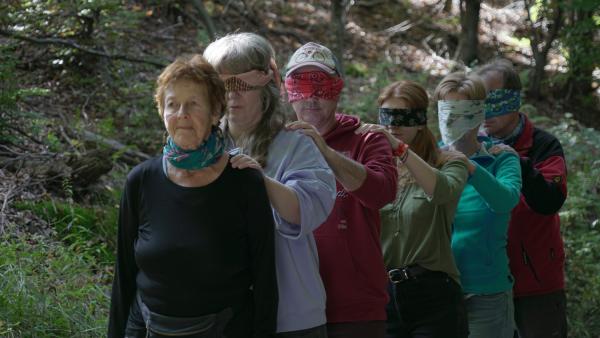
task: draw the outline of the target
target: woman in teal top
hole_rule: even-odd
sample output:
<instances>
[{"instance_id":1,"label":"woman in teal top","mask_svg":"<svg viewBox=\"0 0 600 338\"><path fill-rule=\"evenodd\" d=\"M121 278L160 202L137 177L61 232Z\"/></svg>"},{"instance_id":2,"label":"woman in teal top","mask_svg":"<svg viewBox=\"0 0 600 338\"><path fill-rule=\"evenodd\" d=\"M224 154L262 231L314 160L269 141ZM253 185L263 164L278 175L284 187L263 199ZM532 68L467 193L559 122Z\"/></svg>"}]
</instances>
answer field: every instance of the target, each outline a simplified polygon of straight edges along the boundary
<instances>
[{"instance_id":1,"label":"woman in teal top","mask_svg":"<svg viewBox=\"0 0 600 338\"><path fill-rule=\"evenodd\" d=\"M512 291L513 280L509 270L506 248L507 232L511 210L519 201L521 182L519 158L509 146L495 145L477 137L478 129L484 119L483 102L486 97L484 85L479 78L461 73L452 73L444 78L435 91L438 108L438 119L443 142L451 149L459 151L469 157L470 161L467 165L469 178L459 201L455 216L452 240L452 250L461 275L461 281L466 300L469 324L470 338L512 338L514 330Z\"/></svg>"},{"instance_id":2,"label":"woman in teal top","mask_svg":"<svg viewBox=\"0 0 600 338\"><path fill-rule=\"evenodd\" d=\"M427 126L426 110L428 105L427 93L420 85L409 81L399 81L391 84L383 90L379 98L379 125L363 125L359 131L380 131L386 135L397 156L399 182L396 200L381 210L382 231L381 238L385 264L389 271L391 300L388 305L387 338L411 337L435 337L444 338L467 337L467 319L458 270L452 255L451 246L452 221L456 207L467 178L466 157L460 152L440 151L433 135Z\"/></svg>"}]
</instances>

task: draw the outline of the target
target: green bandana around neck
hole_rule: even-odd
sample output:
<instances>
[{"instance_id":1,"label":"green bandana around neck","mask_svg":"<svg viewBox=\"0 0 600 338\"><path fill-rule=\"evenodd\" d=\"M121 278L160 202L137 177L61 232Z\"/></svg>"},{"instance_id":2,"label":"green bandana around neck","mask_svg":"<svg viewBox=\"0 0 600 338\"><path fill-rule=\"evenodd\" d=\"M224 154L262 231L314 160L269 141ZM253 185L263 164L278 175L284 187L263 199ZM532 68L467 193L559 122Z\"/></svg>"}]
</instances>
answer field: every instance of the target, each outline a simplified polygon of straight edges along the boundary
<instances>
[{"instance_id":1,"label":"green bandana around neck","mask_svg":"<svg viewBox=\"0 0 600 338\"><path fill-rule=\"evenodd\" d=\"M191 170L199 170L207 167L217 162L224 152L224 137L221 131L217 126L213 126L210 134L207 140L200 145L196 149L190 150L185 150L176 145L171 136L169 136L166 144L163 149L163 156L174 166L180 169Z\"/></svg>"}]
</instances>

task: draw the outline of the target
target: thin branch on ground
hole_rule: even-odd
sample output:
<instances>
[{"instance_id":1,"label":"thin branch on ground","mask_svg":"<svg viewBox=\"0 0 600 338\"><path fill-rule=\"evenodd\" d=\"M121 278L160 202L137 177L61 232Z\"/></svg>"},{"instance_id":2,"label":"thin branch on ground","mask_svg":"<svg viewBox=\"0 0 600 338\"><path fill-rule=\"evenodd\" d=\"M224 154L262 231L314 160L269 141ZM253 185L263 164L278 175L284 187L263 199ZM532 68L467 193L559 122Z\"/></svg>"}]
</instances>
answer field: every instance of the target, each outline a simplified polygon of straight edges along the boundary
<instances>
[{"instance_id":1,"label":"thin branch on ground","mask_svg":"<svg viewBox=\"0 0 600 338\"><path fill-rule=\"evenodd\" d=\"M6 37L30 42L38 44L48 44L61 45L77 49L83 52L94 55L111 59L123 60L136 63L141 63L153 65L159 68L165 67L167 63L162 61L137 58L132 56L121 54L112 54L101 51L80 45L74 41L57 38L36 38L23 35L2 29L0 29L0 35Z\"/></svg>"},{"instance_id":2,"label":"thin branch on ground","mask_svg":"<svg viewBox=\"0 0 600 338\"><path fill-rule=\"evenodd\" d=\"M177 28L184 26L183 22L180 21L175 24L168 26L157 31L156 34L160 34L172 29Z\"/></svg>"},{"instance_id":3,"label":"thin branch on ground","mask_svg":"<svg viewBox=\"0 0 600 338\"><path fill-rule=\"evenodd\" d=\"M44 143L21 129L13 124L9 125L8 127L11 129L26 137L35 143L40 144L38 145L43 145Z\"/></svg>"}]
</instances>

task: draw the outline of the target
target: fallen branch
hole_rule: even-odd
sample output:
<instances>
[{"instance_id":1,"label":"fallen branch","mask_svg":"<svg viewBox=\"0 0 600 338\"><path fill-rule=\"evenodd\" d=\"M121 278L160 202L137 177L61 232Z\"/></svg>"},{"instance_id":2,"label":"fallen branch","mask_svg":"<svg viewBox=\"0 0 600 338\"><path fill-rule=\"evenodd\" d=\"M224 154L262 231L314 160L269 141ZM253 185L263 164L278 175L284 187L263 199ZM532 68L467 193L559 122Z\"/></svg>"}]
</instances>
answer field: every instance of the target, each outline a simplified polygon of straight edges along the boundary
<instances>
[{"instance_id":1,"label":"fallen branch","mask_svg":"<svg viewBox=\"0 0 600 338\"><path fill-rule=\"evenodd\" d=\"M370 1L357 1L353 4L356 6L371 8L385 3L388 1L382 0L374 0Z\"/></svg>"},{"instance_id":2,"label":"fallen branch","mask_svg":"<svg viewBox=\"0 0 600 338\"><path fill-rule=\"evenodd\" d=\"M49 44L62 45L77 49L86 53L112 59L124 60L132 62L150 64L160 68L166 67L167 63L155 60L145 59L138 58L122 54L111 54L87 47L81 45L73 41L57 38L38 38L30 37L6 30L0 29L0 35L15 39L26 41L38 44Z\"/></svg>"},{"instance_id":3,"label":"fallen branch","mask_svg":"<svg viewBox=\"0 0 600 338\"><path fill-rule=\"evenodd\" d=\"M418 22L414 23L407 19L400 23L384 30L383 33L384 33L390 37L398 33L404 32L408 30L419 23L421 22Z\"/></svg>"},{"instance_id":4,"label":"fallen branch","mask_svg":"<svg viewBox=\"0 0 600 338\"><path fill-rule=\"evenodd\" d=\"M8 129L9 128L13 130L26 137L35 143L42 145L43 143L43 142L30 135L18 127L14 125L8 125Z\"/></svg>"},{"instance_id":5,"label":"fallen branch","mask_svg":"<svg viewBox=\"0 0 600 338\"><path fill-rule=\"evenodd\" d=\"M83 131L82 134L83 138L90 141L104 145L118 152L122 152L122 157L125 162L132 165L138 164L142 161L147 160L151 158L151 156L142 152L130 149L130 147L119 142L115 140L109 139L91 132L89 131Z\"/></svg>"}]
</instances>

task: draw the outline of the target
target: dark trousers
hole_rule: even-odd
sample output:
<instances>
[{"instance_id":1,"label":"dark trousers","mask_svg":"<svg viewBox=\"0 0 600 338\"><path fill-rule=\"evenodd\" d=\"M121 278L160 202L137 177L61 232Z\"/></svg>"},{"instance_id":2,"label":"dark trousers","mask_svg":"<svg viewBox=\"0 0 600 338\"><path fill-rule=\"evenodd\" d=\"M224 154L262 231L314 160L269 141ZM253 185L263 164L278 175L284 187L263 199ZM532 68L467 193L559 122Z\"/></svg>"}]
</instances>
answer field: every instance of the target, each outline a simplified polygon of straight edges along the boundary
<instances>
[{"instance_id":1,"label":"dark trousers","mask_svg":"<svg viewBox=\"0 0 600 338\"><path fill-rule=\"evenodd\" d=\"M466 338L468 334L467 314L461 287L445 273L439 272L426 272L414 278L395 284L390 282L388 290L390 294L390 301L386 308L388 316L386 338Z\"/></svg>"},{"instance_id":2,"label":"dark trousers","mask_svg":"<svg viewBox=\"0 0 600 338\"><path fill-rule=\"evenodd\" d=\"M312 328L302 330L294 331L287 332L277 333L275 337L278 338L328 338L327 333L327 328L325 324L320 326Z\"/></svg>"},{"instance_id":3,"label":"dark trousers","mask_svg":"<svg viewBox=\"0 0 600 338\"><path fill-rule=\"evenodd\" d=\"M327 328L328 338L384 338L385 334L385 321L365 321L361 322L328 323Z\"/></svg>"},{"instance_id":4,"label":"dark trousers","mask_svg":"<svg viewBox=\"0 0 600 338\"><path fill-rule=\"evenodd\" d=\"M514 298L515 320L520 338L567 338L566 299L564 289L550 294Z\"/></svg>"}]
</instances>

